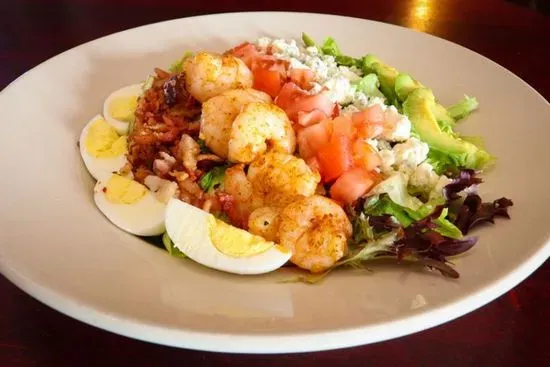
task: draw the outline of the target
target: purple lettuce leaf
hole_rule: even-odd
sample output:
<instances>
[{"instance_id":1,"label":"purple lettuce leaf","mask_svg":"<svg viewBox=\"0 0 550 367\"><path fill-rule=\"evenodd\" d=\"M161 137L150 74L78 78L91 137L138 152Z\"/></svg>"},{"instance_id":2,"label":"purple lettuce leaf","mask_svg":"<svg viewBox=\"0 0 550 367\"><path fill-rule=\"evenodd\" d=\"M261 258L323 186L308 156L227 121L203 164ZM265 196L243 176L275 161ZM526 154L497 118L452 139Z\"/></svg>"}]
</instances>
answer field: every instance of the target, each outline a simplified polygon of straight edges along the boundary
<instances>
[{"instance_id":1,"label":"purple lettuce leaf","mask_svg":"<svg viewBox=\"0 0 550 367\"><path fill-rule=\"evenodd\" d=\"M459 198L459 193L468 188L470 188L483 182L481 178L476 177L476 172L473 170L467 169L459 172L458 176L450 183L444 187L444 196L449 200L455 200Z\"/></svg>"},{"instance_id":2,"label":"purple lettuce leaf","mask_svg":"<svg viewBox=\"0 0 550 367\"><path fill-rule=\"evenodd\" d=\"M463 234L466 234L475 227L485 223L494 223L494 218L497 217L510 218L508 211L508 208L514 204L511 200L504 197L491 202L483 202L480 196L476 194L470 194L465 199L458 211L454 224L461 230Z\"/></svg>"},{"instance_id":3,"label":"purple lettuce leaf","mask_svg":"<svg viewBox=\"0 0 550 367\"><path fill-rule=\"evenodd\" d=\"M399 234L396 242L379 256L390 256L395 257L398 262L410 261L424 265L431 269L438 270L442 275L454 278L459 278L458 272L451 267L447 257L461 254L467 251L477 243L477 237L458 239L449 238L433 230L438 227L434 222L440 215L444 207L440 206L435 209L429 216L405 228L398 224L389 215L373 216L368 216L368 223L377 231L393 231L397 230Z\"/></svg>"}]
</instances>

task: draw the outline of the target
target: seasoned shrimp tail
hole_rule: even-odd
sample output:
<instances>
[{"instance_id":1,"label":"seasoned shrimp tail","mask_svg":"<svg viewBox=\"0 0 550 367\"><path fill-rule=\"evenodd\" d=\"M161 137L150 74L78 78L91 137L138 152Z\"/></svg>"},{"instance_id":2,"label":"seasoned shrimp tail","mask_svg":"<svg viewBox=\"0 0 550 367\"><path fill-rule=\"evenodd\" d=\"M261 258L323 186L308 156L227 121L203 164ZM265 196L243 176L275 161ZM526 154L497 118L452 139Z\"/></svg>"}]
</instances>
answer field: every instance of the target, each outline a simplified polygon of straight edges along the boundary
<instances>
[{"instance_id":1,"label":"seasoned shrimp tail","mask_svg":"<svg viewBox=\"0 0 550 367\"><path fill-rule=\"evenodd\" d=\"M280 244L291 250L293 254L291 260L294 264L313 273L323 272L332 266L345 255L347 248L347 242L352 233L352 226L343 209L332 200L322 196L316 195L300 199L284 208L280 215L279 238Z\"/></svg>"},{"instance_id":2,"label":"seasoned shrimp tail","mask_svg":"<svg viewBox=\"0 0 550 367\"><path fill-rule=\"evenodd\" d=\"M294 152L296 145L296 139L294 130L285 112L276 105L262 102L254 102L245 106L235 119L233 123L228 146L228 157L231 162L250 163L269 150L290 154Z\"/></svg>"},{"instance_id":3,"label":"seasoned shrimp tail","mask_svg":"<svg viewBox=\"0 0 550 367\"><path fill-rule=\"evenodd\" d=\"M231 55L220 55L212 53L200 52L194 56L189 58L184 62L183 69L185 77L185 84L186 88L193 97L199 101L203 102L228 90L239 88L251 88L254 80L251 72L243 61Z\"/></svg>"},{"instance_id":4,"label":"seasoned shrimp tail","mask_svg":"<svg viewBox=\"0 0 550 367\"><path fill-rule=\"evenodd\" d=\"M247 174L253 188L254 196L265 205L281 208L303 197L310 196L314 194L320 181L320 175L309 167L303 159L285 153L271 152L256 159L249 167Z\"/></svg>"},{"instance_id":5,"label":"seasoned shrimp tail","mask_svg":"<svg viewBox=\"0 0 550 367\"><path fill-rule=\"evenodd\" d=\"M262 207L253 211L250 215L248 221L248 231L264 238L269 241L278 242L278 232L280 221L279 215L281 211L277 208L271 207Z\"/></svg>"},{"instance_id":6,"label":"seasoned shrimp tail","mask_svg":"<svg viewBox=\"0 0 550 367\"><path fill-rule=\"evenodd\" d=\"M232 128L233 122L245 105L254 102L262 102L271 103L272 99L268 94L251 88L244 89L232 89L210 99L203 103L200 128L200 137L204 140L207 147L218 156L226 159L228 156L228 146Z\"/></svg>"},{"instance_id":7,"label":"seasoned shrimp tail","mask_svg":"<svg viewBox=\"0 0 550 367\"><path fill-rule=\"evenodd\" d=\"M311 170L307 164L302 159L288 154L272 152L262 156L253 162L245 173L243 164L237 164L227 169L224 178L224 192L232 196L235 201L235 207L238 207L238 217L247 219L249 229L252 233L263 236L264 238L276 241L279 224L278 216L281 210L287 205L306 196L310 196L314 194L321 178L318 173Z\"/></svg>"}]
</instances>

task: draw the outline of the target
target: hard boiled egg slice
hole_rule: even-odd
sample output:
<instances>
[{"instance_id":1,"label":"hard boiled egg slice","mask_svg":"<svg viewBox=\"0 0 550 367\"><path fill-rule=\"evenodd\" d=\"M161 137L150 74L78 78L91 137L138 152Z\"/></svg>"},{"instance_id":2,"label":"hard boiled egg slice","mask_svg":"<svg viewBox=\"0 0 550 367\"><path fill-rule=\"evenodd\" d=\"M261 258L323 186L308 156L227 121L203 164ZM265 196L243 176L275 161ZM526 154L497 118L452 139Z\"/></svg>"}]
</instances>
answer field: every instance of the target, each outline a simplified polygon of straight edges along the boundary
<instances>
[{"instance_id":1,"label":"hard boiled egg slice","mask_svg":"<svg viewBox=\"0 0 550 367\"><path fill-rule=\"evenodd\" d=\"M138 103L138 99L142 92L142 84L135 84L118 89L110 94L104 103L103 111L106 121L114 127L119 134L124 135L128 134L130 125L134 120L136 108Z\"/></svg>"},{"instance_id":2,"label":"hard boiled egg slice","mask_svg":"<svg viewBox=\"0 0 550 367\"><path fill-rule=\"evenodd\" d=\"M166 204L158 200L153 193L143 185L129 178L120 175L114 174L105 182L99 180L94 189L94 201L99 209L114 225L127 232L140 236L153 236L162 234L165 230L164 220L165 214Z\"/></svg>"},{"instance_id":3,"label":"hard boiled egg slice","mask_svg":"<svg viewBox=\"0 0 550 367\"><path fill-rule=\"evenodd\" d=\"M277 269L286 263L291 257L290 251L274 243L241 229L234 227L195 207L177 199L171 199L167 205L165 219L166 231L176 247L191 259L207 267L235 274L258 274L270 272Z\"/></svg>"},{"instance_id":4,"label":"hard boiled egg slice","mask_svg":"<svg viewBox=\"0 0 550 367\"><path fill-rule=\"evenodd\" d=\"M79 141L79 147L82 158L87 169L92 176L97 180L107 180L114 172L118 172L127 162L126 154L127 152L127 137L119 135L112 126L107 123L101 115L97 115L85 126L81 133Z\"/></svg>"}]
</instances>

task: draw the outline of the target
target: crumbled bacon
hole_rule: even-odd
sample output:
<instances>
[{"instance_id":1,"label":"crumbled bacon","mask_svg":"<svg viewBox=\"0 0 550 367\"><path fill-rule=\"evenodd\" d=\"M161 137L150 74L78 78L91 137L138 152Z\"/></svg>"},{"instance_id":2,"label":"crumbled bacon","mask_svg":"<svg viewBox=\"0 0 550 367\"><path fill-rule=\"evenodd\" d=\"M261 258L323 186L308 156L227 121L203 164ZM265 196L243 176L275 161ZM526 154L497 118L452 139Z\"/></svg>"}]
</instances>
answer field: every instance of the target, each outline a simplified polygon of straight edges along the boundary
<instances>
[{"instance_id":1,"label":"crumbled bacon","mask_svg":"<svg viewBox=\"0 0 550 367\"><path fill-rule=\"evenodd\" d=\"M221 205L221 211L225 213L233 225L244 229L248 229L248 216L243 215L243 211L239 210L239 206L237 201L232 195L225 193L219 192L217 193L218 199Z\"/></svg>"},{"instance_id":2,"label":"crumbled bacon","mask_svg":"<svg viewBox=\"0 0 550 367\"><path fill-rule=\"evenodd\" d=\"M210 211L212 207L212 200L210 199L206 199L203 204L202 206L202 210L206 212L210 213Z\"/></svg>"},{"instance_id":3,"label":"crumbled bacon","mask_svg":"<svg viewBox=\"0 0 550 367\"><path fill-rule=\"evenodd\" d=\"M154 175L154 171L150 170L143 166L139 167L134 171L134 176L135 180L141 183L144 183L146 177L152 175Z\"/></svg>"},{"instance_id":4,"label":"crumbled bacon","mask_svg":"<svg viewBox=\"0 0 550 367\"><path fill-rule=\"evenodd\" d=\"M165 152L160 152L159 154L161 158L155 159L153 163L153 170L159 177L163 177L169 173L169 172L176 163L176 159L167 153Z\"/></svg>"},{"instance_id":5,"label":"crumbled bacon","mask_svg":"<svg viewBox=\"0 0 550 367\"><path fill-rule=\"evenodd\" d=\"M135 170L143 166L152 171L154 160L158 158L159 151L168 151L178 141L183 133L187 133L196 136L198 132L198 123L194 121L200 115L200 104L186 91L182 74L172 75L163 70L155 68L156 76L151 88L147 90L139 100L135 115L135 121L134 128L129 137L129 160ZM170 94L169 101L166 100L165 91L167 82L170 86Z\"/></svg>"},{"instance_id":6,"label":"crumbled bacon","mask_svg":"<svg viewBox=\"0 0 550 367\"><path fill-rule=\"evenodd\" d=\"M183 74L172 74L157 67L152 85L139 100L135 115L135 123L128 140L129 147L128 160L135 178L139 182L144 183L148 176L154 176L175 182L170 187L171 191L177 190L181 199L194 205L202 204L204 192L200 188L195 181L201 172L195 173L196 167L196 158L200 151L194 138L198 137L201 122L197 121L200 114L201 105L186 91ZM186 142L181 146L180 141Z\"/></svg>"},{"instance_id":7,"label":"crumbled bacon","mask_svg":"<svg viewBox=\"0 0 550 367\"><path fill-rule=\"evenodd\" d=\"M184 168L188 171L189 174L194 176L197 169L197 157L200 153L200 147L196 141L190 136L186 134L183 134L180 141L178 145L178 155L181 157Z\"/></svg>"}]
</instances>

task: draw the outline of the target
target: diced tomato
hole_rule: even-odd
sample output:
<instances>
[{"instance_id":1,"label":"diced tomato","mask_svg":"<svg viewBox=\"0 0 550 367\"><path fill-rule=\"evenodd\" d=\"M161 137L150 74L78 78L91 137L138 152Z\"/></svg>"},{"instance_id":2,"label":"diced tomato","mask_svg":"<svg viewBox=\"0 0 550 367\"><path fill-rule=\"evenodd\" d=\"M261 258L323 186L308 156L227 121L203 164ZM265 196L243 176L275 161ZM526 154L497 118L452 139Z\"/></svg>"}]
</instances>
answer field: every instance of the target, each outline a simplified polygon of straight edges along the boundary
<instances>
[{"instance_id":1,"label":"diced tomato","mask_svg":"<svg viewBox=\"0 0 550 367\"><path fill-rule=\"evenodd\" d=\"M310 112L316 109L320 110L328 116L333 116L335 105L330 99L327 93L323 92L315 95L311 95L293 82L287 82L281 90L275 101L275 103L285 111L291 120L297 122L299 112Z\"/></svg>"},{"instance_id":2,"label":"diced tomato","mask_svg":"<svg viewBox=\"0 0 550 367\"><path fill-rule=\"evenodd\" d=\"M287 82L282 87L279 94L275 100L275 103L286 112L293 104L295 100L308 96L308 93L302 89L298 87L295 83L291 82Z\"/></svg>"},{"instance_id":3,"label":"diced tomato","mask_svg":"<svg viewBox=\"0 0 550 367\"><path fill-rule=\"evenodd\" d=\"M339 177L343 173L351 168L353 161L352 162L351 145L351 141L348 136L340 134L333 134L329 142L322 146L318 151L316 155L322 172L324 181L329 182Z\"/></svg>"},{"instance_id":4,"label":"diced tomato","mask_svg":"<svg viewBox=\"0 0 550 367\"><path fill-rule=\"evenodd\" d=\"M328 117L323 111L322 111L318 109L314 109L313 111L307 112L300 111L298 114L297 123L301 126L302 126L306 127L317 123L322 121L329 118Z\"/></svg>"},{"instance_id":5,"label":"diced tomato","mask_svg":"<svg viewBox=\"0 0 550 367\"><path fill-rule=\"evenodd\" d=\"M300 130L297 135L298 146L300 155L303 159L307 159L316 155L318 150L329 142L331 134L329 123L328 121L325 121L306 127Z\"/></svg>"},{"instance_id":6,"label":"diced tomato","mask_svg":"<svg viewBox=\"0 0 550 367\"><path fill-rule=\"evenodd\" d=\"M359 112L353 113L352 117L354 124L360 123L364 123L368 122L376 124L382 124L385 119L385 113L380 104L374 104L363 110Z\"/></svg>"},{"instance_id":7,"label":"diced tomato","mask_svg":"<svg viewBox=\"0 0 550 367\"><path fill-rule=\"evenodd\" d=\"M268 94L272 97L276 97L279 93L282 87L284 81L281 76L280 72L276 70L270 70L262 68L254 68L253 73L254 79L253 88L264 92Z\"/></svg>"},{"instance_id":8,"label":"diced tomato","mask_svg":"<svg viewBox=\"0 0 550 367\"><path fill-rule=\"evenodd\" d=\"M332 115L332 117L340 116L341 112L341 106L337 103L335 103Z\"/></svg>"},{"instance_id":9,"label":"diced tomato","mask_svg":"<svg viewBox=\"0 0 550 367\"><path fill-rule=\"evenodd\" d=\"M289 66L289 62L285 60L279 59L273 56L267 55L262 55L260 54L256 57L255 57L251 65L251 70L259 68L271 70L275 70L279 71L284 78L282 78L286 80L287 74L287 70Z\"/></svg>"},{"instance_id":10,"label":"diced tomato","mask_svg":"<svg viewBox=\"0 0 550 367\"><path fill-rule=\"evenodd\" d=\"M357 139L353 144L352 148L353 150L353 154L354 166L361 167L368 171L372 171L377 167L381 165L381 160L377 152L373 148L370 144L361 139Z\"/></svg>"},{"instance_id":11,"label":"diced tomato","mask_svg":"<svg viewBox=\"0 0 550 367\"><path fill-rule=\"evenodd\" d=\"M336 134L340 134L348 136L351 139L353 139L355 135L355 128L352 123L351 119L347 116L337 116L333 121L333 133Z\"/></svg>"},{"instance_id":12,"label":"diced tomato","mask_svg":"<svg viewBox=\"0 0 550 367\"><path fill-rule=\"evenodd\" d=\"M381 124L368 123L357 126L356 125L357 136L361 138L367 139L371 139L381 135L384 131L384 126Z\"/></svg>"},{"instance_id":13,"label":"diced tomato","mask_svg":"<svg viewBox=\"0 0 550 367\"><path fill-rule=\"evenodd\" d=\"M240 58L250 69L255 58L256 58L261 54L252 43L247 42L237 46L228 52L236 57Z\"/></svg>"},{"instance_id":14,"label":"diced tomato","mask_svg":"<svg viewBox=\"0 0 550 367\"><path fill-rule=\"evenodd\" d=\"M292 68L294 69L290 69L289 76L291 81L298 85L301 88L307 90L311 89L311 84L314 79L315 73L310 69L296 69Z\"/></svg>"},{"instance_id":15,"label":"diced tomato","mask_svg":"<svg viewBox=\"0 0 550 367\"><path fill-rule=\"evenodd\" d=\"M253 60L251 68L254 78L254 82L253 87L258 90L264 91L272 97L276 97L280 91L287 78L287 72L288 62L284 60L280 60L272 56L266 55L260 55Z\"/></svg>"},{"instance_id":16,"label":"diced tomato","mask_svg":"<svg viewBox=\"0 0 550 367\"><path fill-rule=\"evenodd\" d=\"M296 107L297 111L304 111L308 112L317 109L323 111L326 115L331 116L333 115L335 107L335 103L331 101L329 96L327 92L323 92L313 95L308 95L299 99L296 103Z\"/></svg>"},{"instance_id":17,"label":"diced tomato","mask_svg":"<svg viewBox=\"0 0 550 367\"><path fill-rule=\"evenodd\" d=\"M362 111L353 114L352 117L353 124L356 128L359 137L364 138L373 138L380 135L384 131L385 114L381 106L377 104L375 104Z\"/></svg>"},{"instance_id":18,"label":"diced tomato","mask_svg":"<svg viewBox=\"0 0 550 367\"><path fill-rule=\"evenodd\" d=\"M332 199L345 203L352 203L365 194L374 186L376 181L372 174L364 168L356 167L342 174L333 184L330 189L330 195Z\"/></svg>"}]
</instances>

